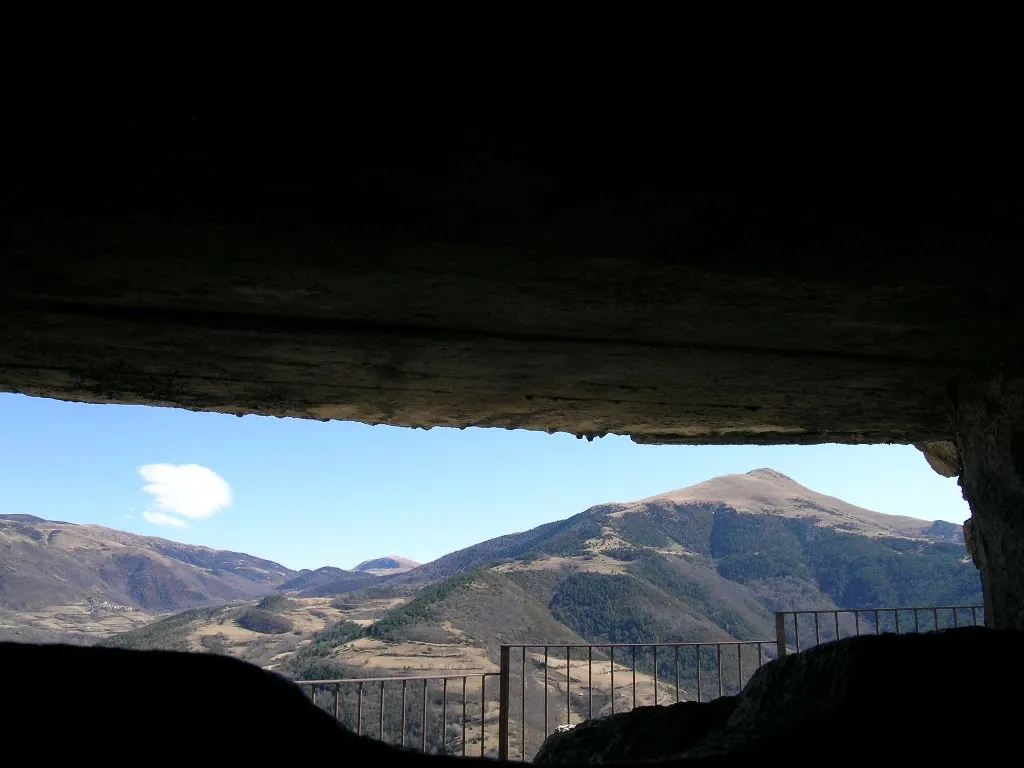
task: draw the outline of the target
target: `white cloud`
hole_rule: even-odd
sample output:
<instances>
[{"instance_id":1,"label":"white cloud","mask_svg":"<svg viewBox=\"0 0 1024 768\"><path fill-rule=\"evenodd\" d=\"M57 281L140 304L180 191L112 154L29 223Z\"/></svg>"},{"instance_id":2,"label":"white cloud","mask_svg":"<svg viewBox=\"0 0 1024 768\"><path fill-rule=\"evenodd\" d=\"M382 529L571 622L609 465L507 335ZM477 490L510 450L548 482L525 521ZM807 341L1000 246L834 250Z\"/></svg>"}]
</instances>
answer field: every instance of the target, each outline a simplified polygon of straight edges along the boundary
<instances>
[{"instance_id":1,"label":"white cloud","mask_svg":"<svg viewBox=\"0 0 1024 768\"><path fill-rule=\"evenodd\" d=\"M143 515L147 521L157 525L166 525L176 527L187 527L187 522L183 518L196 520L210 518L232 503L231 489L227 482L215 472L206 467L194 464L181 465L161 464L140 466L139 473L146 483L142 490L153 498L158 511L145 511Z\"/></svg>"},{"instance_id":2,"label":"white cloud","mask_svg":"<svg viewBox=\"0 0 1024 768\"><path fill-rule=\"evenodd\" d=\"M156 525L183 528L187 527L187 523L183 519L169 515L165 513L157 511L143 511L143 517L149 522Z\"/></svg>"}]
</instances>

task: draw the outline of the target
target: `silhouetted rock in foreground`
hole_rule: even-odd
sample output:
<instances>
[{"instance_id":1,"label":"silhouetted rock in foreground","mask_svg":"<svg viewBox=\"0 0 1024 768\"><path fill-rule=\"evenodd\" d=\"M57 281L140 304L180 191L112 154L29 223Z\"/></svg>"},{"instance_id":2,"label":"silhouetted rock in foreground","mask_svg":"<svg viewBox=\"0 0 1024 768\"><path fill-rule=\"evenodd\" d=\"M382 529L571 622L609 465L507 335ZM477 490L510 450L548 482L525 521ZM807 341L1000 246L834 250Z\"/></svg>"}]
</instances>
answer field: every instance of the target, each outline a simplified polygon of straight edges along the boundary
<instances>
[{"instance_id":1,"label":"silhouetted rock in foreground","mask_svg":"<svg viewBox=\"0 0 1024 768\"><path fill-rule=\"evenodd\" d=\"M723 765L763 765L765 760L796 760L797 764L827 762L870 762L883 753L887 761L933 759L944 765L954 758L976 758L1016 752L1020 707L1015 703L1024 682L1024 633L995 631L973 627L926 634L863 636L832 642L771 662L756 672L741 693L724 701L640 708L636 711L586 723L548 738L535 761L544 764L577 765L597 762L683 759L685 765L724 760Z\"/></svg>"},{"instance_id":2,"label":"silhouetted rock in foreground","mask_svg":"<svg viewBox=\"0 0 1024 768\"><path fill-rule=\"evenodd\" d=\"M584 764L600 759L617 760L620 766L650 758L667 758L663 766L763 768L778 761L778 765L948 765L955 761L1003 763L1018 750L1020 713L1017 702L1024 678L1024 633L969 628L928 635L862 637L839 641L773 662L757 672L742 693L728 701L648 709L569 731L546 748L550 762ZM250 664L215 655L0 643L0 671L3 677L0 717L9 747L29 750L37 762L52 764L103 748L134 756L143 762L241 766L291 762L353 766L421 768L467 768L465 759L420 755L352 734L311 703L295 684Z\"/></svg>"},{"instance_id":3,"label":"silhouetted rock in foreground","mask_svg":"<svg viewBox=\"0 0 1024 768\"><path fill-rule=\"evenodd\" d=\"M735 707L737 696L727 696L706 703L682 702L666 706L648 706L598 719L586 721L570 730L553 734L545 741L534 762L538 764L580 765L584 764L663 759L667 756L681 755L713 731L727 722Z\"/></svg>"}]
</instances>

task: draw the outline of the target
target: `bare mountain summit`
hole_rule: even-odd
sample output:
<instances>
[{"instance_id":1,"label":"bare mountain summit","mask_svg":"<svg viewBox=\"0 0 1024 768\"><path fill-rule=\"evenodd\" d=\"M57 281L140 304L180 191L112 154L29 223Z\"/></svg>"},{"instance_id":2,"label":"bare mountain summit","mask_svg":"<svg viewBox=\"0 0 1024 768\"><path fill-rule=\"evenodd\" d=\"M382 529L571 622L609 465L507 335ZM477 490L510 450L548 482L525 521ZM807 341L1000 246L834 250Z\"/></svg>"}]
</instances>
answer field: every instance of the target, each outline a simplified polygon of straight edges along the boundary
<instances>
[{"instance_id":1,"label":"bare mountain summit","mask_svg":"<svg viewBox=\"0 0 1024 768\"><path fill-rule=\"evenodd\" d=\"M404 557L393 555L364 561L356 566L353 570L380 576L388 576L403 573L419 567L420 563Z\"/></svg>"},{"instance_id":2,"label":"bare mountain summit","mask_svg":"<svg viewBox=\"0 0 1024 768\"><path fill-rule=\"evenodd\" d=\"M785 475L769 468L762 468L743 474L731 474L718 477L678 490L662 494L630 504L616 514L625 515L654 501L665 500L680 504L722 504L742 514L768 514L780 517L808 520L820 526L853 532L866 536L889 536L916 537L929 535L933 522L911 517L885 514L858 507L842 500L813 491Z\"/></svg>"}]
</instances>

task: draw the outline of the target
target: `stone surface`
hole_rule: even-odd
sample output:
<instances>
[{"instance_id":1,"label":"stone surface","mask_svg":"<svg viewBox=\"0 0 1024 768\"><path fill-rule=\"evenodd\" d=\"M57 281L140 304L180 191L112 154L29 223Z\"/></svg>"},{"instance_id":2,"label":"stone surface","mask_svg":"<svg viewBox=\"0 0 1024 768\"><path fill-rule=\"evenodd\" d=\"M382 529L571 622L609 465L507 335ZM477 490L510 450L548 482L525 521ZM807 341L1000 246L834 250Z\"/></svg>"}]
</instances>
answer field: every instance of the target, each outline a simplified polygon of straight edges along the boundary
<instances>
[{"instance_id":1,"label":"stone surface","mask_svg":"<svg viewBox=\"0 0 1024 768\"><path fill-rule=\"evenodd\" d=\"M418 758L342 729L326 714L312 704L299 688L278 675L226 656L55 645L34 645L0 642L0 667L4 669L5 691L0 710L8 740L45 753L47 761L79 760L84 751L115 750L147 759L203 765L226 764L265 765L268 755L283 755L300 746L308 759L340 761L342 765L417 765ZM67 707L69 698L89 705Z\"/></svg>"},{"instance_id":2,"label":"stone surface","mask_svg":"<svg viewBox=\"0 0 1024 768\"><path fill-rule=\"evenodd\" d=\"M962 468L956 444L952 441L933 441L914 444L923 454L930 467L939 474L945 477L954 477L959 475Z\"/></svg>"},{"instance_id":3,"label":"stone surface","mask_svg":"<svg viewBox=\"0 0 1024 768\"><path fill-rule=\"evenodd\" d=\"M992 627L1024 629L1024 378L1018 373L1000 373L988 377L971 379L962 383L957 390L956 421L960 452L963 458L962 486L972 511L970 530L970 551L981 572L985 604L986 623Z\"/></svg>"},{"instance_id":4,"label":"stone surface","mask_svg":"<svg viewBox=\"0 0 1024 768\"><path fill-rule=\"evenodd\" d=\"M964 544L969 555L972 561L976 567L980 568L980 562L972 520L969 519L964 522L963 527Z\"/></svg>"},{"instance_id":5,"label":"stone surface","mask_svg":"<svg viewBox=\"0 0 1024 768\"><path fill-rule=\"evenodd\" d=\"M677 768L760 767L770 761L858 764L866 762L945 765L963 761L979 764L1012 756L1018 747L1019 712L1014 695L1024 684L1023 633L970 628L927 635L883 635L847 639L788 656L759 670L738 697L725 725L685 751L685 757L663 763ZM263 764L269 755L302 753L305 760L351 766L397 765L412 768L460 768L477 761L415 754L340 729L294 685L274 674L230 658L215 655L0 643L0 663L5 671L0 713L8 740L19 746L44 749L48 760L78 759L84 750L110 748L136 755L160 755L195 764ZM676 734L664 720L670 708L693 726L693 706L658 709L650 708L616 721L623 737L618 765L641 765L629 752L652 752L640 737L645 733L673 751L690 740L684 724ZM591 730L581 726L557 737L567 740ZM704 712L733 705L729 701L702 705ZM610 750L614 740L593 738L599 749ZM644 717L659 723L656 733L642 723ZM721 722L722 711L707 720Z\"/></svg>"},{"instance_id":6,"label":"stone surface","mask_svg":"<svg viewBox=\"0 0 1024 768\"><path fill-rule=\"evenodd\" d=\"M544 743L533 761L537 764L571 765L663 759L684 753L713 731L724 725L735 707L736 697L723 697L711 702L681 702L667 706L649 706L582 723L569 730L552 734Z\"/></svg>"},{"instance_id":7,"label":"stone surface","mask_svg":"<svg viewBox=\"0 0 1024 768\"><path fill-rule=\"evenodd\" d=\"M863 636L825 644L766 665L750 679L726 725L686 754L691 757L757 750L772 751L784 744L809 749L825 744L853 746L859 737L891 747L897 740L916 741L939 722L956 722L960 733L980 733L969 725L983 723L990 728L1016 716L1003 708L1002 696L1018 688L1024 678L1016 659L1024 648L1024 638L1018 633L1002 634L974 627L926 634ZM959 686L949 670L955 659L970 664L971 676Z\"/></svg>"},{"instance_id":8,"label":"stone surface","mask_svg":"<svg viewBox=\"0 0 1024 768\"><path fill-rule=\"evenodd\" d=\"M769 663L757 671L740 694L724 702L644 708L578 726L570 732L550 737L541 752L544 764L585 764L610 755L623 764L646 759L679 760L678 765L764 766L768 761L857 763L901 760L915 764L927 760L944 765L955 759L981 760L1016 750L1018 708L1009 702L1024 683L1024 669L1019 661L1024 650L1024 633L995 631L979 627L923 634L862 636L825 644ZM946 723L956 723L955 735L945 735L942 729Z\"/></svg>"},{"instance_id":9,"label":"stone surface","mask_svg":"<svg viewBox=\"0 0 1024 768\"><path fill-rule=\"evenodd\" d=\"M261 91L256 105L228 105L219 91L206 102L173 103L147 83L148 104L136 108L55 99L62 113L9 106L12 156L0 183L3 278L0 282L0 390L69 399L414 426L491 426L569 432L579 435L628 434L643 442L736 443L903 442L952 440L946 385L1016 348L1024 304L1001 268L1021 251L1024 194L1012 171L1012 155L987 126L983 142L930 119L924 132L892 120L858 125L846 111L837 124L759 127L703 112L700 120L646 103L587 111L440 109L405 103L332 112L289 82L289 96Z\"/></svg>"}]
</instances>

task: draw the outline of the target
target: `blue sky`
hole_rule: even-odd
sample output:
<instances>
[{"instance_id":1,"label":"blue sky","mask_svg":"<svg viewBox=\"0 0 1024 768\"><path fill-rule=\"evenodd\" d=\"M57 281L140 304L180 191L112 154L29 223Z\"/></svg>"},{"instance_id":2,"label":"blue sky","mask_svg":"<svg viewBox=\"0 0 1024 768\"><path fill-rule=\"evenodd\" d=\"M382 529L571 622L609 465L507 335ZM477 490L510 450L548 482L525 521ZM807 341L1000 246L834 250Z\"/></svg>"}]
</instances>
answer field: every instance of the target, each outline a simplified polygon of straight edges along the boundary
<instances>
[{"instance_id":1,"label":"blue sky","mask_svg":"<svg viewBox=\"0 0 1024 768\"><path fill-rule=\"evenodd\" d=\"M135 406L90 405L0 394L0 513L26 513L49 519L95 524L265 557L293 568L354 565L371 557L397 553L423 562L483 540L570 516L600 502L633 500L690 485L718 475L770 466L811 488L877 511L960 523L971 514L955 481L934 474L918 451L908 446L639 446L624 437L608 437L589 443L569 435L493 429L415 430L341 422L318 422L250 416L242 417Z\"/></svg>"}]
</instances>

